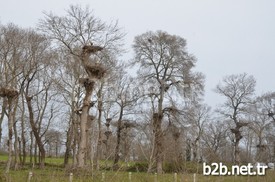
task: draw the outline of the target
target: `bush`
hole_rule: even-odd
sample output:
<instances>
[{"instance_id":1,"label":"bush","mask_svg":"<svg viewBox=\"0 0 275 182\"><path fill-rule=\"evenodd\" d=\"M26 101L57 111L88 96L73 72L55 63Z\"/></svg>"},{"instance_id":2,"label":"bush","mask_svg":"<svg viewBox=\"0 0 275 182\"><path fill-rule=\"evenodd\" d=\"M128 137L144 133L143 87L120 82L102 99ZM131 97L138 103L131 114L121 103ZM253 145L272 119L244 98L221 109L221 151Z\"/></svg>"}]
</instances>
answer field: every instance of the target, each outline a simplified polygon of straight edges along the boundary
<instances>
[{"instance_id":1,"label":"bush","mask_svg":"<svg viewBox=\"0 0 275 182\"><path fill-rule=\"evenodd\" d=\"M202 173L202 165L201 163L193 162L189 161L191 162L180 162L182 163L176 162L165 162L163 166L163 168L164 172L169 173L175 172L182 173L182 172L187 173Z\"/></svg>"},{"instance_id":2,"label":"bush","mask_svg":"<svg viewBox=\"0 0 275 182\"><path fill-rule=\"evenodd\" d=\"M135 162L132 166L128 167L127 170L129 172L147 172L148 168L148 163L146 162Z\"/></svg>"}]
</instances>

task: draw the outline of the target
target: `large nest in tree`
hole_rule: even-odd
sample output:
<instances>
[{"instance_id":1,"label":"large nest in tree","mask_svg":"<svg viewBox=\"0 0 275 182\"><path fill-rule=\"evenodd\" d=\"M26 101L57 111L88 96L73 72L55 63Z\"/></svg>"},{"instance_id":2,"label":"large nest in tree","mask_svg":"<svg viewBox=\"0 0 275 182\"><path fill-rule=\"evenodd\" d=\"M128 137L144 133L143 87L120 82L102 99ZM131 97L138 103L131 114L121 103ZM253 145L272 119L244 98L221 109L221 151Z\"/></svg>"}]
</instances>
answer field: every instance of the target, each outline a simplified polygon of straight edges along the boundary
<instances>
[{"instance_id":1,"label":"large nest in tree","mask_svg":"<svg viewBox=\"0 0 275 182\"><path fill-rule=\"evenodd\" d=\"M137 125L136 124L129 121L125 121L123 125L124 128L133 128Z\"/></svg>"},{"instance_id":2,"label":"large nest in tree","mask_svg":"<svg viewBox=\"0 0 275 182\"><path fill-rule=\"evenodd\" d=\"M86 89L92 90L94 88L95 82L95 81L89 78L80 78L79 81L79 83L83 85Z\"/></svg>"},{"instance_id":3,"label":"large nest in tree","mask_svg":"<svg viewBox=\"0 0 275 182\"><path fill-rule=\"evenodd\" d=\"M17 90L3 87L1 87L0 90L0 96L2 97L6 97L11 98L17 96L19 94Z\"/></svg>"},{"instance_id":4,"label":"large nest in tree","mask_svg":"<svg viewBox=\"0 0 275 182\"><path fill-rule=\"evenodd\" d=\"M110 136L112 135L112 132L110 131L105 131L104 133L108 139L109 137Z\"/></svg>"},{"instance_id":5,"label":"large nest in tree","mask_svg":"<svg viewBox=\"0 0 275 182\"><path fill-rule=\"evenodd\" d=\"M106 72L106 70L103 65L98 63L93 63L95 64L89 64L85 65L85 68L89 76L93 78L101 79L104 75Z\"/></svg>"},{"instance_id":6,"label":"large nest in tree","mask_svg":"<svg viewBox=\"0 0 275 182\"><path fill-rule=\"evenodd\" d=\"M84 53L91 54L95 53L99 51L103 50L103 47L90 45L85 45L85 47L84 45L82 49Z\"/></svg>"}]
</instances>

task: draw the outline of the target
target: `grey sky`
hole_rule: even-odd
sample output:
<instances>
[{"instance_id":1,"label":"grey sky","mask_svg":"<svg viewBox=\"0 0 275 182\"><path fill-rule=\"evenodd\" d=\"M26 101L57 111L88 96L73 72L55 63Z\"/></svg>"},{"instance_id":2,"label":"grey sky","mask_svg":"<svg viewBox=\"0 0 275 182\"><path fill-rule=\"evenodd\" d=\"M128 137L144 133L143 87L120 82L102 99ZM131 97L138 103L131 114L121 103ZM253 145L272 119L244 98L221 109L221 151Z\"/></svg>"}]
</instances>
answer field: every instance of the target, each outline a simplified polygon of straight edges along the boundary
<instances>
[{"instance_id":1,"label":"grey sky","mask_svg":"<svg viewBox=\"0 0 275 182\"><path fill-rule=\"evenodd\" d=\"M275 85L272 79L275 66L275 0L164 0L81 0L77 1L69 0L26 0L22 1L8 0L0 0L0 22L3 24L11 22L24 27L34 27L38 21L38 19L43 17L42 11L51 11L60 15L64 14L64 10L68 8L70 4L74 4L89 5L94 11L94 15L105 21L119 20L119 25L124 28L127 33L126 40L126 48L130 51L134 36L135 36L150 30L164 30L171 34L178 34L186 39L189 52L195 55L198 60L196 70L203 72L206 76L206 87L205 102L212 106L222 102L221 98L215 93L212 90L225 75L246 72L255 76L257 83L257 94L261 94L268 91L275 91ZM131 54L127 54L126 58L129 59Z\"/></svg>"}]
</instances>

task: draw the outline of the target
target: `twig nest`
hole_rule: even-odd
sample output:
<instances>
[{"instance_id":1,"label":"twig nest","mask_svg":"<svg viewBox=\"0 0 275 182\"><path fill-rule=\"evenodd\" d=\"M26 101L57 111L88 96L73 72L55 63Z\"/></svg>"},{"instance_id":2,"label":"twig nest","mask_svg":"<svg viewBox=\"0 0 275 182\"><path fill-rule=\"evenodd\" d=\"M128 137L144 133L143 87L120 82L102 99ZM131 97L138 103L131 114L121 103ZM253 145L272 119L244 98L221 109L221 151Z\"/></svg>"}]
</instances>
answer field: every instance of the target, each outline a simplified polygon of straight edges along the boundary
<instances>
[{"instance_id":1,"label":"twig nest","mask_svg":"<svg viewBox=\"0 0 275 182\"><path fill-rule=\"evenodd\" d=\"M103 77L104 77L104 76L106 72L106 70L102 64L98 63L91 63L83 66L85 67L85 68L89 76L93 78L100 79Z\"/></svg>"},{"instance_id":2,"label":"twig nest","mask_svg":"<svg viewBox=\"0 0 275 182\"><path fill-rule=\"evenodd\" d=\"M85 88L85 89L90 90L92 90L94 88L95 82L93 79L87 78L80 78L79 81L79 83L83 85Z\"/></svg>"},{"instance_id":3,"label":"twig nest","mask_svg":"<svg viewBox=\"0 0 275 182\"><path fill-rule=\"evenodd\" d=\"M15 97L19 94L17 90L4 87L1 87L0 90L0 96L2 97L6 97L11 98Z\"/></svg>"},{"instance_id":4,"label":"twig nest","mask_svg":"<svg viewBox=\"0 0 275 182\"><path fill-rule=\"evenodd\" d=\"M89 54L93 54L99 51L103 50L103 47L90 45L85 45L84 47L83 45L82 51L83 49L83 53Z\"/></svg>"},{"instance_id":5,"label":"twig nest","mask_svg":"<svg viewBox=\"0 0 275 182\"><path fill-rule=\"evenodd\" d=\"M105 131L105 133L103 134L105 134L108 139L110 135L111 137L112 132L110 131Z\"/></svg>"},{"instance_id":6,"label":"twig nest","mask_svg":"<svg viewBox=\"0 0 275 182\"><path fill-rule=\"evenodd\" d=\"M135 127L135 124L130 122L131 121L125 121L123 125L124 128L128 128Z\"/></svg>"}]
</instances>

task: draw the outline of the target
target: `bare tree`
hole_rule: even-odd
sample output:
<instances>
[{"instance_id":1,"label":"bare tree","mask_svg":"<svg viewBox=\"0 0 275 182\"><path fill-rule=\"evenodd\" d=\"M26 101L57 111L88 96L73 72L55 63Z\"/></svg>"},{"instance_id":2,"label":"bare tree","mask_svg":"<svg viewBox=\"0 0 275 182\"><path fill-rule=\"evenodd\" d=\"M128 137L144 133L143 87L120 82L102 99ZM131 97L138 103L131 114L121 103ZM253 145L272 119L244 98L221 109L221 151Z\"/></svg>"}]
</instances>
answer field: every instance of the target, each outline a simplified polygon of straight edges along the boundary
<instances>
[{"instance_id":1,"label":"bare tree","mask_svg":"<svg viewBox=\"0 0 275 182\"><path fill-rule=\"evenodd\" d=\"M88 76L79 80L85 89L85 96L83 99L82 106L78 111L80 119L80 135L77 165L82 168L86 165L87 149L87 136L86 132L88 119L90 116L89 111L92 105L91 99L95 84L95 79L101 79L106 71L107 66L111 66L104 62L106 68L103 65L98 63L101 59L97 56L97 52L101 52L103 56L108 57L109 53L114 52L118 53L119 48L116 46L121 45L120 40L122 39L123 35L117 25L117 23L109 25L94 17L88 7L83 9L79 6L70 6L66 16L58 16L51 14L46 14L45 19L41 21L39 26L41 30L47 34L65 51L75 59L75 61L79 61ZM89 61L92 54L93 56L93 63ZM93 45L93 42L99 46Z\"/></svg>"},{"instance_id":2,"label":"bare tree","mask_svg":"<svg viewBox=\"0 0 275 182\"><path fill-rule=\"evenodd\" d=\"M53 156L58 157L62 142L62 133L60 131L53 129L49 129L45 134L45 144L47 145L48 149L48 154L49 156Z\"/></svg>"},{"instance_id":3,"label":"bare tree","mask_svg":"<svg viewBox=\"0 0 275 182\"><path fill-rule=\"evenodd\" d=\"M134 64L139 65L140 63L140 68L138 74L143 83L151 86L154 91L153 93L155 96L154 105L152 119L153 123L155 154L155 158L157 166L157 172L162 174L163 150L163 144L162 146L163 136L162 125L165 100L165 96L167 92L173 90L175 88L184 95L189 95L201 93L203 86L203 77L200 73L195 73L191 71L195 64L195 58L186 52L186 42L183 38L160 31L155 32L147 32L134 38L134 45L135 57ZM191 88L196 88L196 92L192 92Z\"/></svg>"},{"instance_id":4,"label":"bare tree","mask_svg":"<svg viewBox=\"0 0 275 182\"><path fill-rule=\"evenodd\" d=\"M22 57L24 54L24 36L25 30L21 29L13 24L8 24L8 25L0 27L0 61L1 67L0 71L1 75L0 91L0 95L3 99L2 111L0 119L0 141L1 143L2 131L1 127L5 114L8 119L9 143L9 157L7 165L6 172L8 172L12 161L12 156L14 156L14 166L16 170L18 168L19 150L18 148L19 144L19 138L17 132L17 121L16 115L19 103L20 90L21 90L23 81L22 76L22 72L23 64ZM14 142L14 146L12 150L12 143L14 140Z\"/></svg>"},{"instance_id":5,"label":"bare tree","mask_svg":"<svg viewBox=\"0 0 275 182\"><path fill-rule=\"evenodd\" d=\"M267 154L269 154L268 150L269 151L273 150L268 148L273 145L272 142L269 146L268 143L269 133L268 131L274 126L272 122L272 116L269 116L271 112L272 104L272 94L268 93L270 94L265 94L256 98L254 103L252 104L251 104L247 118L252 122L249 126L249 128L255 133L257 140L256 147L257 151L255 159L258 161L264 162L268 162L271 157Z\"/></svg>"},{"instance_id":6,"label":"bare tree","mask_svg":"<svg viewBox=\"0 0 275 182\"><path fill-rule=\"evenodd\" d=\"M256 82L253 76L250 76L244 73L242 74L232 75L224 77L223 82L217 85L215 91L226 98L226 102L222 106L219 112L227 118L229 117L232 122L233 120L234 128L229 129L234 136L234 163L241 164L239 144L241 139L242 139L241 128L248 125L248 122L243 120L243 115L247 110L248 107L252 100L251 99L254 93Z\"/></svg>"},{"instance_id":7,"label":"bare tree","mask_svg":"<svg viewBox=\"0 0 275 182\"><path fill-rule=\"evenodd\" d=\"M186 120L189 125L189 132L191 136L190 139L193 150L192 160L194 161L198 161L202 159L202 150L200 146L201 140L202 135L204 134L204 130L206 125L210 118L210 107L205 104L201 104L196 102L186 108L185 113Z\"/></svg>"},{"instance_id":8,"label":"bare tree","mask_svg":"<svg viewBox=\"0 0 275 182\"><path fill-rule=\"evenodd\" d=\"M131 122L128 118L132 115L134 114L133 110L136 103L139 98L139 94L135 92L135 87L134 87L136 84L134 80L123 72L121 68L120 73L117 74L117 80L115 83L115 88L114 86L112 90L113 98L115 100L111 100L109 101L117 105L118 113L116 136L116 143L114 161L114 168L118 168L117 167L120 158L121 142L125 139L123 138L122 137L122 132L125 131L132 126Z\"/></svg>"},{"instance_id":9,"label":"bare tree","mask_svg":"<svg viewBox=\"0 0 275 182\"><path fill-rule=\"evenodd\" d=\"M226 161L227 153L227 149L222 149L226 146L227 142L227 135L226 137L227 128L222 122L218 121L213 121L210 123L209 121L205 127L204 132L202 137L204 149L204 157L207 161L211 162L215 162L222 161L220 160Z\"/></svg>"}]
</instances>

